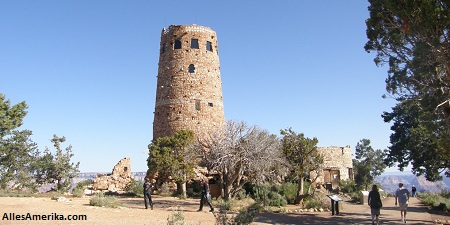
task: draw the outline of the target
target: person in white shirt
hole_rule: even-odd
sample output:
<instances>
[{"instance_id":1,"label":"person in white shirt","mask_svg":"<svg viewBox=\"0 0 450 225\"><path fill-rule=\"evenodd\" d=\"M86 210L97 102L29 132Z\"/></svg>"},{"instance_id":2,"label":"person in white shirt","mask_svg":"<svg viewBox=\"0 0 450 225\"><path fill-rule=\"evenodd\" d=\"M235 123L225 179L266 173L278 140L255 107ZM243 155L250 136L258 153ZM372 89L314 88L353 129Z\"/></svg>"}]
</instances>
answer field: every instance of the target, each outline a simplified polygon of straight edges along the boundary
<instances>
[{"instance_id":1,"label":"person in white shirt","mask_svg":"<svg viewBox=\"0 0 450 225\"><path fill-rule=\"evenodd\" d=\"M403 183L399 183L399 187L396 191L395 196L395 206L398 203L401 215L401 221L405 223L406 223L406 218L408 202L409 200L410 194L409 190L404 188L403 185Z\"/></svg>"}]
</instances>

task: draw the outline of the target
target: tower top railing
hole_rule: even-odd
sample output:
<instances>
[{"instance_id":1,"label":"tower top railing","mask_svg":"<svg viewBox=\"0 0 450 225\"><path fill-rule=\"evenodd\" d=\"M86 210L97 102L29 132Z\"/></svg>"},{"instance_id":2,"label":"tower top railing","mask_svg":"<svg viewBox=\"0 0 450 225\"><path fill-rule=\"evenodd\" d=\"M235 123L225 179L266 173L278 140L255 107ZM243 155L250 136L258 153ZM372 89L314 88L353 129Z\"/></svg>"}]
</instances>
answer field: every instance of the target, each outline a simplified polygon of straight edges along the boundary
<instances>
[{"instance_id":1,"label":"tower top railing","mask_svg":"<svg viewBox=\"0 0 450 225\"><path fill-rule=\"evenodd\" d=\"M190 25L171 25L166 29L167 28L163 28L163 30L162 34L165 35L169 33L172 29L176 29L177 28L182 30L186 32L204 32L208 33L215 34L215 31L208 27L196 25L197 24L192 24Z\"/></svg>"}]
</instances>

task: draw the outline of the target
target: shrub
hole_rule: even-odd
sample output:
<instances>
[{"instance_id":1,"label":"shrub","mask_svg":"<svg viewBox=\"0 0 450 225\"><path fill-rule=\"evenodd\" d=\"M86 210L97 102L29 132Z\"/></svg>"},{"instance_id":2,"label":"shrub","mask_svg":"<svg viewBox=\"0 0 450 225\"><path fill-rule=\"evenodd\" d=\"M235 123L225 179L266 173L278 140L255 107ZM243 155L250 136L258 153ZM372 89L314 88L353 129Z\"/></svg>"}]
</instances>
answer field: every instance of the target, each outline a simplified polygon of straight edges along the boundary
<instances>
[{"instance_id":1,"label":"shrub","mask_svg":"<svg viewBox=\"0 0 450 225\"><path fill-rule=\"evenodd\" d=\"M163 183L159 189L158 190L159 195L167 197L170 196L175 197L173 196L177 196L177 192L173 190L170 189L170 184L166 183Z\"/></svg>"},{"instance_id":2,"label":"shrub","mask_svg":"<svg viewBox=\"0 0 450 225\"><path fill-rule=\"evenodd\" d=\"M339 184L340 190L340 192L344 193L348 193L348 194L352 193L357 192L356 185L355 181L351 180L340 180Z\"/></svg>"},{"instance_id":3,"label":"shrub","mask_svg":"<svg viewBox=\"0 0 450 225\"><path fill-rule=\"evenodd\" d=\"M144 192L143 185L143 181L137 181L133 179L132 179L125 189L128 195L137 196L143 196L143 190Z\"/></svg>"},{"instance_id":4,"label":"shrub","mask_svg":"<svg viewBox=\"0 0 450 225\"><path fill-rule=\"evenodd\" d=\"M296 199L297 189L297 184L288 182L289 183L283 183L280 188L280 192L279 193L286 199L287 203L292 204L294 204Z\"/></svg>"},{"instance_id":5,"label":"shrub","mask_svg":"<svg viewBox=\"0 0 450 225\"><path fill-rule=\"evenodd\" d=\"M107 207L111 208L115 208L121 205L120 202L117 201L116 197L112 196L106 196L102 193L98 193L98 194L90 199L89 204L92 206Z\"/></svg>"},{"instance_id":6,"label":"shrub","mask_svg":"<svg viewBox=\"0 0 450 225\"><path fill-rule=\"evenodd\" d=\"M72 190L72 194L75 198L76 197L80 198L84 196L84 188L77 188L77 187Z\"/></svg>"},{"instance_id":7,"label":"shrub","mask_svg":"<svg viewBox=\"0 0 450 225\"><path fill-rule=\"evenodd\" d=\"M34 194L30 191L20 191L14 190L0 189L0 197L30 197Z\"/></svg>"},{"instance_id":8,"label":"shrub","mask_svg":"<svg viewBox=\"0 0 450 225\"><path fill-rule=\"evenodd\" d=\"M423 203L430 206L434 209L439 210L450 210L450 198L446 197L448 194L447 190L440 193L442 194L430 193L420 193L418 196L422 202Z\"/></svg>"},{"instance_id":9,"label":"shrub","mask_svg":"<svg viewBox=\"0 0 450 225\"><path fill-rule=\"evenodd\" d=\"M171 215L169 215L167 221L168 219L168 225L183 225L185 224L184 219L184 214L179 208L176 210L172 211Z\"/></svg>"},{"instance_id":10,"label":"shrub","mask_svg":"<svg viewBox=\"0 0 450 225\"><path fill-rule=\"evenodd\" d=\"M247 209L239 211L239 213L235 216L228 216L227 211L228 210L224 210L220 209L219 212L214 214L216 222L215 224L218 225L248 225L253 222L254 217L256 216L256 212L255 210Z\"/></svg>"}]
</instances>

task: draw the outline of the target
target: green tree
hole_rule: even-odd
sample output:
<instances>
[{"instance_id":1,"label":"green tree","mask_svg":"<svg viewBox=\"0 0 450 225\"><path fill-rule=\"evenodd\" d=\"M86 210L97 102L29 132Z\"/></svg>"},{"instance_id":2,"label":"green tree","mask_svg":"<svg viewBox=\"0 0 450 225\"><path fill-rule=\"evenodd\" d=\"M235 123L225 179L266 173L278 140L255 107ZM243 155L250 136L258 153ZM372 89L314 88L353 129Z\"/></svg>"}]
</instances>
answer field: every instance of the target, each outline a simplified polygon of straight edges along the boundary
<instances>
[{"instance_id":1,"label":"green tree","mask_svg":"<svg viewBox=\"0 0 450 225\"><path fill-rule=\"evenodd\" d=\"M5 96L1 92L0 95L0 138L2 138L12 133L12 131L21 126L23 122L23 118L27 115L27 111L26 110L28 107L24 101L12 106L11 105L10 100L7 100Z\"/></svg>"},{"instance_id":2,"label":"green tree","mask_svg":"<svg viewBox=\"0 0 450 225\"><path fill-rule=\"evenodd\" d=\"M320 155L317 149L318 139L315 137L312 139L305 137L303 133L297 134L290 128L289 129L281 130L281 135L283 136L281 142L281 147L282 151L286 158L288 162L289 167L292 172L297 178L298 181L297 196L295 203L298 204L302 201L304 190L304 180L310 176L311 172L317 173L323 163L323 156Z\"/></svg>"},{"instance_id":3,"label":"green tree","mask_svg":"<svg viewBox=\"0 0 450 225\"><path fill-rule=\"evenodd\" d=\"M10 101L6 99L4 95L0 93L0 188L12 188L17 189L28 188L35 191L36 186L34 182L32 182L34 170L34 164L39 155L36 143L32 142L30 138L32 132L28 130L21 131L17 130L22 124L23 119L27 113L27 106L25 102L21 102L15 105L11 105Z\"/></svg>"},{"instance_id":4,"label":"green tree","mask_svg":"<svg viewBox=\"0 0 450 225\"><path fill-rule=\"evenodd\" d=\"M36 163L38 165L36 169L36 182L40 184L56 184L55 190L59 192L67 191L70 189L72 180L77 175L80 162L75 163L71 162L71 158L75 155L72 152L72 146L70 145L63 150L61 147L61 143L65 142L65 137L58 137L57 135L53 135L52 142L56 150L54 155L47 147L43 154Z\"/></svg>"},{"instance_id":5,"label":"green tree","mask_svg":"<svg viewBox=\"0 0 450 225\"><path fill-rule=\"evenodd\" d=\"M193 170L196 164L196 152L194 148L194 135L192 131L182 130L171 136L162 137L152 141L148 146L149 152L149 156L147 160L148 164L148 172L151 174L158 174L158 179L167 180L170 176L177 184L178 191L185 199L186 195L186 183L188 179L193 176L194 172Z\"/></svg>"},{"instance_id":6,"label":"green tree","mask_svg":"<svg viewBox=\"0 0 450 225\"><path fill-rule=\"evenodd\" d=\"M248 182L257 183L273 180L277 174L277 168L282 162L282 156L279 150L279 141L277 137L255 126L249 126L244 122L227 121L226 126L211 135L200 142L204 157L204 161L207 165L208 169L218 171L220 175L220 180L223 185L223 199L233 198Z\"/></svg>"},{"instance_id":7,"label":"green tree","mask_svg":"<svg viewBox=\"0 0 450 225\"><path fill-rule=\"evenodd\" d=\"M34 172L36 166L35 162L39 159L39 152L36 144L30 140L31 131L27 130L20 131L14 130L11 134L1 140L0 147L0 188L4 189L9 188L20 190L24 188L27 188L33 191L36 190L37 184L33 182Z\"/></svg>"},{"instance_id":8,"label":"green tree","mask_svg":"<svg viewBox=\"0 0 450 225\"><path fill-rule=\"evenodd\" d=\"M379 149L375 150L370 146L370 139L362 139L357 144L355 148L356 158L357 159L353 159L353 163L355 174L355 181L358 190L368 190L369 185L373 184L375 178L383 173L386 166L384 162L385 152Z\"/></svg>"},{"instance_id":9,"label":"green tree","mask_svg":"<svg viewBox=\"0 0 450 225\"><path fill-rule=\"evenodd\" d=\"M385 162L390 166L398 163L400 170L412 163L412 171L417 175L424 175L428 180L433 181L442 179L441 172L445 171L446 175L450 177L450 43L449 39L450 17L449 2L441 0L369 0L370 4L369 8L370 16L366 21L368 41L365 46L365 51L378 53L374 61L378 65L388 64L389 68L386 83L387 94L398 102L391 112L384 112L382 116L385 122L392 123L391 145Z\"/></svg>"}]
</instances>

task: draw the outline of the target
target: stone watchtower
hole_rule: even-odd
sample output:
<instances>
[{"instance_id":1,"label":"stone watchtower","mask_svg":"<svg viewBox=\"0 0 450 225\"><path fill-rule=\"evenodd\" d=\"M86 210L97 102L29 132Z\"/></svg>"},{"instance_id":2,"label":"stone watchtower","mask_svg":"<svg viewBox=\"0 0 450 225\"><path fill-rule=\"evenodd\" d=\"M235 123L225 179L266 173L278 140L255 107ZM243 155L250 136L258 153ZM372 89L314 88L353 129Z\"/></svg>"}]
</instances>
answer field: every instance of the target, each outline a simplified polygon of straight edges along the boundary
<instances>
[{"instance_id":1,"label":"stone watchtower","mask_svg":"<svg viewBox=\"0 0 450 225\"><path fill-rule=\"evenodd\" d=\"M158 69L155 110L154 114L153 131L153 139L171 135L180 130L189 130L193 131L196 137L200 137L222 127L225 123L219 60L218 51L218 45L216 33L211 28L195 25L171 25L168 29L163 28L161 35L159 64Z\"/></svg>"}]
</instances>

